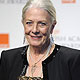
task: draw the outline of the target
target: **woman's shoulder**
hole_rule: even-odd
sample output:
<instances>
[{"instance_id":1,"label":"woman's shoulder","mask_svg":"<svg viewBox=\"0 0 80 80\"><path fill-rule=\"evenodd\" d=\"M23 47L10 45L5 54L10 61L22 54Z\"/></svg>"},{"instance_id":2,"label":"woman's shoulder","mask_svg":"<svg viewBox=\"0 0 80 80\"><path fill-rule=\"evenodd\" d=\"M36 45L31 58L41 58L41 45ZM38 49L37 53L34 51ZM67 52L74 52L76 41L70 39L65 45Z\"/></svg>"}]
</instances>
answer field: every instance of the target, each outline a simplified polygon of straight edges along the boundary
<instances>
[{"instance_id":1,"label":"woman's shoulder","mask_svg":"<svg viewBox=\"0 0 80 80\"><path fill-rule=\"evenodd\" d=\"M79 57L80 59L80 50L74 49L69 47L58 45L59 46L60 46L59 52L61 57L65 58L66 59L70 59L73 58L71 59Z\"/></svg>"},{"instance_id":2,"label":"woman's shoulder","mask_svg":"<svg viewBox=\"0 0 80 80\"><path fill-rule=\"evenodd\" d=\"M23 47L11 48L13 49L4 50L2 51L1 56L2 58L2 56L9 57L22 54L25 49L27 46L21 46Z\"/></svg>"},{"instance_id":3,"label":"woman's shoulder","mask_svg":"<svg viewBox=\"0 0 80 80\"><path fill-rule=\"evenodd\" d=\"M62 46L60 44L60 50L62 53L69 54L80 54L80 50L68 47L64 46Z\"/></svg>"}]
</instances>

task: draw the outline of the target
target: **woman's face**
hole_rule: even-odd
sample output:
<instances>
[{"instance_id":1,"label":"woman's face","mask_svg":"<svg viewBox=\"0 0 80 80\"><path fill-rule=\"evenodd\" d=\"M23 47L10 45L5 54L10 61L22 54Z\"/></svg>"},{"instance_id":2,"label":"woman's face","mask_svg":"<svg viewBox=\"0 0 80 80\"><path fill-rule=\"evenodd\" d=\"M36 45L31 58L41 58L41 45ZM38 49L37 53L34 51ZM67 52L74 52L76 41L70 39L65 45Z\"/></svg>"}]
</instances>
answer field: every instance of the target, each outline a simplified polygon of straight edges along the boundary
<instances>
[{"instance_id":1,"label":"woman's face","mask_svg":"<svg viewBox=\"0 0 80 80\"><path fill-rule=\"evenodd\" d=\"M49 40L50 32L51 34L53 30L54 29L50 27L52 27L51 20L50 16L47 11L44 10L39 8L32 8L28 9L25 13L25 19L22 21L24 26L25 35L27 39L27 40L31 46L41 46L45 44L47 44L45 43Z\"/></svg>"}]
</instances>

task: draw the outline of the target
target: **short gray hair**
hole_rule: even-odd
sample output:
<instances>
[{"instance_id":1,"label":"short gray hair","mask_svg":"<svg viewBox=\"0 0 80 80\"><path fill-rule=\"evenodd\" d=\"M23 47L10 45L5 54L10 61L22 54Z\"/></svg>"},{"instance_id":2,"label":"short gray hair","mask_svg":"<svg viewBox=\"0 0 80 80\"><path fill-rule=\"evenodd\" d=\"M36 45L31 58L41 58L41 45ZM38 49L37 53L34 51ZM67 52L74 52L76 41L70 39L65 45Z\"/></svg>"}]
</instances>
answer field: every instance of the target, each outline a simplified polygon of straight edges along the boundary
<instances>
[{"instance_id":1,"label":"short gray hair","mask_svg":"<svg viewBox=\"0 0 80 80\"><path fill-rule=\"evenodd\" d=\"M22 18L24 21L25 16L24 16L26 11L30 8L33 7L41 8L47 11L51 17L51 21L55 21L54 20L56 21L56 11L54 7L52 2L49 0L28 0L26 4L23 8L22 13Z\"/></svg>"}]
</instances>

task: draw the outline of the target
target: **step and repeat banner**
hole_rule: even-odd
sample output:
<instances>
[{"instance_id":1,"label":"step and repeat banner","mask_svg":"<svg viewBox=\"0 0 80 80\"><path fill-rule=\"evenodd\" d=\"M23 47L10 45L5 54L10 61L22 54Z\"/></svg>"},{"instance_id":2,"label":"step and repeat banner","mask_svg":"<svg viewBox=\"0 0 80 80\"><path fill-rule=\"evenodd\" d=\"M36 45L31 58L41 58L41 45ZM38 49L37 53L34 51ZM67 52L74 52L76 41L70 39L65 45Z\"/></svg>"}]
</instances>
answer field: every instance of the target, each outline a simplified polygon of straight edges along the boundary
<instances>
[{"instance_id":1,"label":"step and repeat banner","mask_svg":"<svg viewBox=\"0 0 80 80\"><path fill-rule=\"evenodd\" d=\"M57 25L55 27L53 35L54 39L54 42L57 44L63 45L69 47L73 48L78 49L80 50L80 0L52 0L54 6L55 6L57 14ZM24 33L24 29L21 21L22 17L22 9L25 4L27 0L0 0L0 54L2 50L9 49L16 47L24 46L23 45Z\"/></svg>"}]
</instances>

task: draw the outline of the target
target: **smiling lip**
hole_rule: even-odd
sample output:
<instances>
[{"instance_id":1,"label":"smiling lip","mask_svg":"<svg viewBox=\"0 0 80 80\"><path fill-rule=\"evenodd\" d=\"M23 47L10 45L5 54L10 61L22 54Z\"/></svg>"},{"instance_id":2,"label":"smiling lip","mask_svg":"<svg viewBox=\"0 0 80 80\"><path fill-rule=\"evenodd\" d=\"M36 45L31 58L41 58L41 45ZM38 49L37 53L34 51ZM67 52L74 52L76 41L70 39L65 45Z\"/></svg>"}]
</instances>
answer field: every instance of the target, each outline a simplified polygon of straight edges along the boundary
<instances>
[{"instance_id":1,"label":"smiling lip","mask_svg":"<svg viewBox=\"0 0 80 80\"><path fill-rule=\"evenodd\" d=\"M41 36L31 36L32 39L37 40L43 37Z\"/></svg>"}]
</instances>

